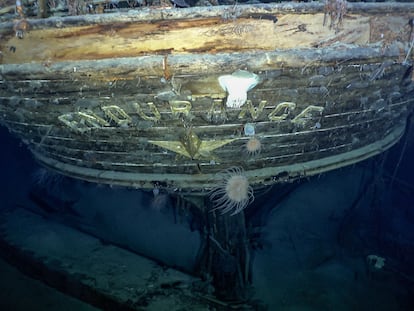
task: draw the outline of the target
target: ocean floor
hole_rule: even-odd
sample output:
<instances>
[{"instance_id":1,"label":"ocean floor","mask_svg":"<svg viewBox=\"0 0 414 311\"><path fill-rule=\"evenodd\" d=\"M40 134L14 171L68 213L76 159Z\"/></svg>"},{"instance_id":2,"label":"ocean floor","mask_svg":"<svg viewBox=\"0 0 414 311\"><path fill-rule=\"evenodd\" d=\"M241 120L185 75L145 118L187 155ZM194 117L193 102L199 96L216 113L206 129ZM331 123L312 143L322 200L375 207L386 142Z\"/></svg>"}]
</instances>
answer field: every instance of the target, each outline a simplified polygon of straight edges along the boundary
<instances>
[{"instance_id":1,"label":"ocean floor","mask_svg":"<svg viewBox=\"0 0 414 311\"><path fill-rule=\"evenodd\" d=\"M34 311L71 311L75 310L80 311L97 311L98 309L92 306L70 296L66 295L55 289L46 285L40 281L29 277L5 261L0 256L0 310L4 310L25 311L29 310Z\"/></svg>"}]
</instances>

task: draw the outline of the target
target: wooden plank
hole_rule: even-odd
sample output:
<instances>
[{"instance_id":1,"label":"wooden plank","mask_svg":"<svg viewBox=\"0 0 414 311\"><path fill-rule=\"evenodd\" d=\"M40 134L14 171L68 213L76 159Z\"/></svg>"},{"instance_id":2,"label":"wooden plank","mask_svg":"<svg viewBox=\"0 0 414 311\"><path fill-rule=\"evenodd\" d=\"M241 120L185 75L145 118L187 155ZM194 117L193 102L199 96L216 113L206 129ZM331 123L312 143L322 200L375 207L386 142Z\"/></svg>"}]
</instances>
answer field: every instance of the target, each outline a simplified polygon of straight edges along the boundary
<instances>
[{"instance_id":1,"label":"wooden plank","mask_svg":"<svg viewBox=\"0 0 414 311\"><path fill-rule=\"evenodd\" d=\"M403 13L390 10L390 14L376 18L365 15L363 9L358 13L348 14L338 33L323 24L324 12L312 13L312 4L308 13L298 16L294 8L291 13L280 13L276 7L247 7L241 6L240 11L235 18L222 18L223 10L230 9L223 7L219 14L216 8L207 11L203 8L184 10L165 10L137 13L141 19L132 14L111 14L99 16L91 15L81 17L51 18L46 20L22 20L12 24L0 24L3 39L0 45L2 53L1 62L6 64L32 62L52 63L58 61L103 59L117 57L134 57L151 53L162 54L235 52L260 50L269 51L276 49L322 47L338 42L345 44L365 44L379 40L391 41L399 35L401 27L405 27L410 17L410 6L406 7L407 11ZM16 29L25 33L21 36L15 36ZM190 12L197 12L196 17L190 18ZM387 31L379 32L382 27L387 27ZM274 20L262 16L274 17ZM407 28L407 41L409 31ZM213 11L216 15L212 16Z\"/></svg>"}]
</instances>

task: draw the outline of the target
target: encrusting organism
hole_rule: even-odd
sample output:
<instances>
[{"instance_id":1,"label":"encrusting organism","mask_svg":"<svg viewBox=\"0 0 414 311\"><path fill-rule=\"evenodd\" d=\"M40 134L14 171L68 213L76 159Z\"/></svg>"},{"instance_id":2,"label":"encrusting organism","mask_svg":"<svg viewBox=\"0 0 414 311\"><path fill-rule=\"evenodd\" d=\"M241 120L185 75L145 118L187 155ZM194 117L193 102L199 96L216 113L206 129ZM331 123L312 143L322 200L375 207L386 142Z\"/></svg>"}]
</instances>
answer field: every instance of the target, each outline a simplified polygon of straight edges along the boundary
<instances>
[{"instance_id":1,"label":"encrusting organism","mask_svg":"<svg viewBox=\"0 0 414 311\"><path fill-rule=\"evenodd\" d=\"M220 180L218 185L210 192L210 198L213 203L213 210L220 210L222 214L231 212L231 215L236 215L247 207L254 199L253 189L250 185L248 180L242 168L234 167L236 168L231 168L222 173L218 174Z\"/></svg>"}]
</instances>

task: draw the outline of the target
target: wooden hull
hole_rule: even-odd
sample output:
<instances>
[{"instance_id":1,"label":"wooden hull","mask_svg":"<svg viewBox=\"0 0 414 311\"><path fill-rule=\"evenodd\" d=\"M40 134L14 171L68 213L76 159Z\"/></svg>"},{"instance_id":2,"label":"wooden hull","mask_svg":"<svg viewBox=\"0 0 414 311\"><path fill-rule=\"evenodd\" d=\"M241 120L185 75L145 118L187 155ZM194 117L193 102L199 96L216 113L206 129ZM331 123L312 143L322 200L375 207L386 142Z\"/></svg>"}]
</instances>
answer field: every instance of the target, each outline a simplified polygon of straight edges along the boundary
<instances>
[{"instance_id":1,"label":"wooden hull","mask_svg":"<svg viewBox=\"0 0 414 311\"><path fill-rule=\"evenodd\" d=\"M348 5L348 12L341 23L333 21L332 27L322 26L325 15L322 4L295 4L179 9L153 9L127 13L30 20L22 33L17 33L24 25L13 23L0 23L0 33L5 39L0 44L2 55L0 67L0 122L22 138L42 164L64 174L89 181L140 188L162 187L172 191L204 192L216 186L220 173L235 167L242 168L251 185L258 186L290 181L354 163L382 152L396 143L403 134L407 117L413 106L411 73L409 16L414 12L414 5ZM255 83L243 91L242 83L252 78ZM221 85L225 76L238 86Z\"/></svg>"}]
</instances>

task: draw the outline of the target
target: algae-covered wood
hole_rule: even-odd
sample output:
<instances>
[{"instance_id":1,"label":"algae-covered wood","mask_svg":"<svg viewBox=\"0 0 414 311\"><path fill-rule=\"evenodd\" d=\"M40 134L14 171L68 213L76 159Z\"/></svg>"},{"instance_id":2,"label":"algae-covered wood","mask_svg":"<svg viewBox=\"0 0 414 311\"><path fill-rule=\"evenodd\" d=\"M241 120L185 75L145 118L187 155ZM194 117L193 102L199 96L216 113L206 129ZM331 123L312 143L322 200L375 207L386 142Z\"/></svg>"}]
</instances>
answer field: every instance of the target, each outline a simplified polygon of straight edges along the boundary
<instances>
[{"instance_id":1,"label":"algae-covered wood","mask_svg":"<svg viewBox=\"0 0 414 311\"><path fill-rule=\"evenodd\" d=\"M253 185L286 181L354 163L385 150L395 143L403 133L406 117L412 109L411 22L412 4L349 5L343 19L331 22L322 4L291 4L179 9L146 9L124 13L27 20L1 24L0 106L1 122L24 140L43 164L69 175L93 181L147 188L164 187L172 190L185 189L199 192L214 187L217 174L232 167L242 167Z\"/></svg>"}]
</instances>

